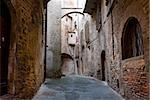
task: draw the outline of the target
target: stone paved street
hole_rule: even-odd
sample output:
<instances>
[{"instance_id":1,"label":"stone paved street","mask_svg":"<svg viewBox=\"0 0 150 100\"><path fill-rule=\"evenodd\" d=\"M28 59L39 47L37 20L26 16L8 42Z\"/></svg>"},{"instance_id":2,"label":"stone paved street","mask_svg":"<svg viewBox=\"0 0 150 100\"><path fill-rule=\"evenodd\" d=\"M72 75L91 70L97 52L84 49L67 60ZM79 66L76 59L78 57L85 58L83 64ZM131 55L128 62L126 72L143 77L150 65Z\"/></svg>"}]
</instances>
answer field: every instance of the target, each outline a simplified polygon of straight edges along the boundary
<instances>
[{"instance_id":1,"label":"stone paved street","mask_svg":"<svg viewBox=\"0 0 150 100\"><path fill-rule=\"evenodd\" d=\"M64 77L61 79L56 80L46 79L46 80L42 85L37 93L34 97L33 100L123 100L123 98L117 93L107 85L107 83L98 80L94 78L89 77L77 76L66 76L68 77Z\"/></svg>"}]
</instances>

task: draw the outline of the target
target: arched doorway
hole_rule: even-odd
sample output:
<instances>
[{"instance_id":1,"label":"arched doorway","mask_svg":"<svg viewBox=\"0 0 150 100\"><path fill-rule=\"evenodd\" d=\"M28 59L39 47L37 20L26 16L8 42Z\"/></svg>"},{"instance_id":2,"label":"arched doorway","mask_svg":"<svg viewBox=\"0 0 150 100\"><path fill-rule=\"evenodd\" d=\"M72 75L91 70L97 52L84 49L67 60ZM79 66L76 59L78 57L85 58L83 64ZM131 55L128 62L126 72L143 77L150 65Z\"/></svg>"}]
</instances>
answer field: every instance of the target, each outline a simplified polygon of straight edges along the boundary
<instances>
[{"instance_id":1,"label":"arched doorway","mask_svg":"<svg viewBox=\"0 0 150 100\"><path fill-rule=\"evenodd\" d=\"M1 40L0 49L0 95L2 95L7 94L8 78L8 60L9 52L10 36L10 30L11 20L9 10L7 6L3 0L0 3L0 5L2 9L1 8L0 19L0 36Z\"/></svg>"},{"instance_id":2,"label":"arched doorway","mask_svg":"<svg viewBox=\"0 0 150 100\"><path fill-rule=\"evenodd\" d=\"M63 53L61 55L62 63L61 70L62 74L67 76L68 75L74 74L75 72L74 67L74 63L73 59L69 54Z\"/></svg>"},{"instance_id":3,"label":"arched doorway","mask_svg":"<svg viewBox=\"0 0 150 100\"><path fill-rule=\"evenodd\" d=\"M141 27L137 19L133 17L130 17L125 24L123 31L121 43L122 43L122 58L123 60L129 58L139 56L144 54L143 45L142 36L142 32Z\"/></svg>"},{"instance_id":4,"label":"arched doorway","mask_svg":"<svg viewBox=\"0 0 150 100\"><path fill-rule=\"evenodd\" d=\"M101 54L101 60L102 72L102 81L105 81L105 51L103 50Z\"/></svg>"}]
</instances>

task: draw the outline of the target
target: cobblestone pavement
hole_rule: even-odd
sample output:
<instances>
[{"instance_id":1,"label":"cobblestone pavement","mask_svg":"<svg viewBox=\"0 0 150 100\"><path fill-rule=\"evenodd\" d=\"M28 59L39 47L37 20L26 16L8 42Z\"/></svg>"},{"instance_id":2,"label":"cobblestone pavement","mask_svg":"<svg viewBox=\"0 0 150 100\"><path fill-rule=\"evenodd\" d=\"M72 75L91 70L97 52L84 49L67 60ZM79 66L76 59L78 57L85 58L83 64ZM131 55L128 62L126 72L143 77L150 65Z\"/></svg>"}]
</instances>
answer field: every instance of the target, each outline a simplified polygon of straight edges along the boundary
<instances>
[{"instance_id":1,"label":"cobblestone pavement","mask_svg":"<svg viewBox=\"0 0 150 100\"><path fill-rule=\"evenodd\" d=\"M57 80L47 79L46 80L42 85L37 93L32 100L123 100L123 98L116 92L108 86L106 82L101 81L94 78L89 77L79 76L72 75L72 76L63 77L63 78Z\"/></svg>"}]
</instances>

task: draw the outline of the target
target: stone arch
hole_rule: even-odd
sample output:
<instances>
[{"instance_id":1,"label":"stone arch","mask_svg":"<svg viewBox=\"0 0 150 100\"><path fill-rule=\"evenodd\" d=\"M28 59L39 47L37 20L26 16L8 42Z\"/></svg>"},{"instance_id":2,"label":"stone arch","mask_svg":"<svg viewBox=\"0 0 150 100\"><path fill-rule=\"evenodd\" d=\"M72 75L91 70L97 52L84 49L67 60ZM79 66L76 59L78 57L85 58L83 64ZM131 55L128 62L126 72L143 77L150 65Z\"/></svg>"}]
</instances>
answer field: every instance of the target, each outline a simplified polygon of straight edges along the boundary
<instances>
[{"instance_id":1,"label":"stone arch","mask_svg":"<svg viewBox=\"0 0 150 100\"><path fill-rule=\"evenodd\" d=\"M144 54L143 46L142 33L141 27L138 21L135 17L129 17L124 26L121 40L122 52L122 58L123 60L126 59L133 57L139 56Z\"/></svg>"},{"instance_id":2,"label":"stone arch","mask_svg":"<svg viewBox=\"0 0 150 100\"><path fill-rule=\"evenodd\" d=\"M84 16L84 13L77 11L72 11L74 12L70 12L66 14L61 17L62 18L70 14L71 14L75 13L80 14Z\"/></svg>"}]
</instances>

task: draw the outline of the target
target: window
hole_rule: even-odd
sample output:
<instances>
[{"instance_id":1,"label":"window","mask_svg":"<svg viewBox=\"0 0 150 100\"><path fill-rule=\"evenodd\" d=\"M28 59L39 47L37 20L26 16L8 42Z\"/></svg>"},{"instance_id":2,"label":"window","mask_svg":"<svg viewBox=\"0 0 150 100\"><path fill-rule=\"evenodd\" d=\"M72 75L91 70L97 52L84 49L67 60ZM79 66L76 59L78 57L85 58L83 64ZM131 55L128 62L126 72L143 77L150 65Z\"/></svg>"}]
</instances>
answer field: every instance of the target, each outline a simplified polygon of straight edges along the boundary
<instances>
[{"instance_id":1,"label":"window","mask_svg":"<svg viewBox=\"0 0 150 100\"><path fill-rule=\"evenodd\" d=\"M133 17L130 17L127 21L124 26L122 37L122 41L121 39L122 45L122 59L125 59L133 57L139 56L144 54L143 48L142 33L140 25L137 19Z\"/></svg>"}]
</instances>

